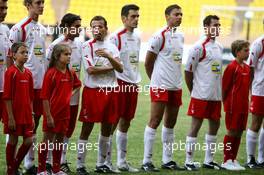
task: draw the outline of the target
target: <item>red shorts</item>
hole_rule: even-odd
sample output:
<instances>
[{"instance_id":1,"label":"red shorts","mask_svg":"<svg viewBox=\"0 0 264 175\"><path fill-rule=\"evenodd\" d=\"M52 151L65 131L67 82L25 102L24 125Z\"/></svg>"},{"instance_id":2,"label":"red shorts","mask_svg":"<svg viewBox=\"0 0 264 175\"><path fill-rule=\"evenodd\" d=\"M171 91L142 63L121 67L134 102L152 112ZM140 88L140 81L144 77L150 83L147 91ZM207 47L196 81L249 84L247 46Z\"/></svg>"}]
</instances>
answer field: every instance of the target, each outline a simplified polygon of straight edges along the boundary
<instances>
[{"instance_id":1,"label":"red shorts","mask_svg":"<svg viewBox=\"0 0 264 175\"><path fill-rule=\"evenodd\" d=\"M33 107L33 111L35 114L35 116L39 116L40 117L43 113L43 102L41 98L40 97L41 89L34 89L34 94Z\"/></svg>"},{"instance_id":2,"label":"red shorts","mask_svg":"<svg viewBox=\"0 0 264 175\"><path fill-rule=\"evenodd\" d=\"M47 121L46 117L44 117L43 122L43 132L48 132L57 133L61 134L66 135L66 134L68 130L69 124L69 119L59 120L54 120L54 123L55 127L53 128L48 127L47 125Z\"/></svg>"},{"instance_id":3,"label":"red shorts","mask_svg":"<svg viewBox=\"0 0 264 175\"><path fill-rule=\"evenodd\" d=\"M16 128L15 130L11 130L8 128L8 124L6 122L4 125L4 134L8 134L18 136L22 136L27 138L28 137L32 137L33 135L33 124L18 124L17 123Z\"/></svg>"},{"instance_id":4,"label":"red shorts","mask_svg":"<svg viewBox=\"0 0 264 175\"><path fill-rule=\"evenodd\" d=\"M233 113L233 114L229 112L226 112L225 119L226 129L229 130L241 131L246 129L247 123L248 113Z\"/></svg>"},{"instance_id":5,"label":"red shorts","mask_svg":"<svg viewBox=\"0 0 264 175\"><path fill-rule=\"evenodd\" d=\"M99 122L104 122L113 124L117 123L118 119L118 92L114 92L113 90L109 93L110 89L106 94L106 89L84 87L82 95L82 105L79 120L82 122L88 122L92 123Z\"/></svg>"},{"instance_id":6,"label":"red shorts","mask_svg":"<svg viewBox=\"0 0 264 175\"><path fill-rule=\"evenodd\" d=\"M189 108L187 113L188 115L196 118L200 118L202 119L207 118L205 119L219 120L221 116L221 101L209 101L192 98L191 97L190 105L189 103Z\"/></svg>"},{"instance_id":7,"label":"red shorts","mask_svg":"<svg viewBox=\"0 0 264 175\"><path fill-rule=\"evenodd\" d=\"M150 88L151 103L152 102L161 102L168 103L168 104L176 107L180 107L182 104L182 90L177 90L175 91L162 89Z\"/></svg>"},{"instance_id":8,"label":"red shorts","mask_svg":"<svg viewBox=\"0 0 264 175\"><path fill-rule=\"evenodd\" d=\"M76 123L76 120L78 115L78 111L79 105L71 105L70 108L70 118L68 130L66 134L66 137L69 138L71 137L74 131Z\"/></svg>"},{"instance_id":9,"label":"red shorts","mask_svg":"<svg viewBox=\"0 0 264 175\"><path fill-rule=\"evenodd\" d=\"M137 105L138 93L138 87L136 84L128 83L124 81L120 80L118 80L119 88L118 109L119 117L123 118L126 120L131 121L134 117Z\"/></svg>"},{"instance_id":10,"label":"red shorts","mask_svg":"<svg viewBox=\"0 0 264 175\"><path fill-rule=\"evenodd\" d=\"M264 96L251 96L250 111L253 114L258 116L262 116L263 118L264 114Z\"/></svg>"},{"instance_id":11,"label":"red shorts","mask_svg":"<svg viewBox=\"0 0 264 175\"><path fill-rule=\"evenodd\" d=\"M3 118L4 109L5 107L5 103L3 99L2 98L3 92L0 92L0 122Z\"/></svg>"}]
</instances>

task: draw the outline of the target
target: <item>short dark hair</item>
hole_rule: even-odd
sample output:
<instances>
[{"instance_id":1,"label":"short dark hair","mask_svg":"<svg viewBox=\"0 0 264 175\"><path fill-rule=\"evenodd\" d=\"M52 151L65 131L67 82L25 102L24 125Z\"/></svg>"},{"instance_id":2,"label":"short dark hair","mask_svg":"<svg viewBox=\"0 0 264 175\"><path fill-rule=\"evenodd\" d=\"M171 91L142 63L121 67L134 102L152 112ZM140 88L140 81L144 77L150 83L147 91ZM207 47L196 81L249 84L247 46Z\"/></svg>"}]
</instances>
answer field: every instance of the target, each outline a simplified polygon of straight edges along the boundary
<instances>
[{"instance_id":1,"label":"short dark hair","mask_svg":"<svg viewBox=\"0 0 264 175\"><path fill-rule=\"evenodd\" d=\"M11 48L11 52L14 54L17 53L18 49L23 46L27 48L27 45L23 42L17 42L13 44L12 44Z\"/></svg>"},{"instance_id":2,"label":"short dark hair","mask_svg":"<svg viewBox=\"0 0 264 175\"><path fill-rule=\"evenodd\" d=\"M76 20L81 20L81 17L77 15L70 13L66 13L68 14L65 14L61 20L60 28L61 27L68 27L72 25Z\"/></svg>"},{"instance_id":3,"label":"short dark hair","mask_svg":"<svg viewBox=\"0 0 264 175\"><path fill-rule=\"evenodd\" d=\"M231 47L231 51L233 56L235 57L237 56L237 52L242 50L244 47L247 47L251 44L247 41L243 40L234 40L236 41L232 42Z\"/></svg>"},{"instance_id":4,"label":"short dark hair","mask_svg":"<svg viewBox=\"0 0 264 175\"><path fill-rule=\"evenodd\" d=\"M133 4L128 4L124 6L123 6L121 10L121 16L126 16L127 17L129 13L129 10L137 10L135 11L139 10L139 7L137 5Z\"/></svg>"},{"instance_id":5,"label":"short dark hair","mask_svg":"<svg viewBox=\"0 0 264 175\"><path fill-rule=\"evenodd\" d=\"M32 4L33 0L24 0L23 4L25 5L23 6L27 6L27 4Z\"/></svg>"},{"instance_id":6,"label":"short dark hair","mask_svg":"<svg viewBox=\"0 0 264 175\"><path fill-rule=\"evenodd\" d=\"M100 20L104 21L104 24L107 29L107 23L106 19L102 16L95 16L91 19L90 24L90 28L91 26L92 21L100 21Z\"/></svg>"},{"instance_id":7,"label":"short dark hair","mask_svg":"<svg viewBox=\"0 0 264 175\"><path fill-rule=\"evenodd\" d=\"M9 0L2 0L0 1L6 2Z\"/></svg>"},{"instance_id":8,"label":"short dark hair","mask_svg":"<svg viewBox=\"0 0 264 175\"><path fill-rule=\"evenodd\" d=\"M181 9L181 7L179 5L175 4L168 6L165 10L165 15L170 15L170 14L173 9Z\"/></svg>"},{"instance_id":9,"label":"short dark hair","mask_svg":"<svg viewBox=\"0 0 264 175\"><path fill-rule=\"evenodd\" d=\"M205 17L203 21L203 26L207 26L205 25L209 26L211 24L211 20L213 19L217 20L221 19L216 15L209 15Z\"/></svg>"}]
</instances>

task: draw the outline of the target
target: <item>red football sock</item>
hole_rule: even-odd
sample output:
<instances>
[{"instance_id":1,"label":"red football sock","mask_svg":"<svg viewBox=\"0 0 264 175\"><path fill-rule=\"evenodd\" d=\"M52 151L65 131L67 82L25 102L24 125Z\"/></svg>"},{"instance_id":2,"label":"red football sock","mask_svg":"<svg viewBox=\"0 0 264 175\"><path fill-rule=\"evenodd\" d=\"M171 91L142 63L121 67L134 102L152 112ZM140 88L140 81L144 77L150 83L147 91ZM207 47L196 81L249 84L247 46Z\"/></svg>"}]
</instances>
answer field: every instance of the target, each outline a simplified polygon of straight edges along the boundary
<instances>
[{"instance_id":1,"label":"red football sock","mask_svg":"<svg viewBox=\"0 0 264 175\"><path fill-rule=\"evenodd\" d=\"M28 151L31 146L32 145L28 145L22 144L19 149L16 155L16 157L14 161L14 170L17 170L18 169L20 164L24 158Z\"/></svg>"},{"instance_id":2,"label":"red football sock","mask_svg":"<svg viewBox=\"0 0 264 175\"><path fill-rule=\"evenodd\" d=\"M43 142L39 145L38 156L38 173L40 173L44 171L46 171L46 161L48 150L48 144L44 142Z\"/></svg>"},{"instance_id":3,"label":"red football sock","mask_svg":"<svg viewBox=\"0 0 264 175\"><path fill-rule=\"evenodd\" d=\"M224 162L226 162L228 160L233 158L234 140L235 138L231 136L225 135L224 140Z\"/></svg>"},{"instance_id":4,"label":"red football sock","mask_svg":"<svg viewBox=\"0 0 264 175\"><path fill-rule=\"evenodd\" d=\"M236 137L234 141L233 152L233 156L232 160L235 160L236 159L240 144L241 138L240 137Z\"/></svg>"},{"instance_id":5,"label":"red football sock","mask_svg":"<svg viewBox=\"0 0 264 175\"><path fill-rule=\"evenodd\" d=\"M53 160L53 167L52 169L53 173L56 173L60 171L60 165L62 150L62 146L60 145L61 146L55 145L58 146L58 149L55 148L52 152ZM57 141L56 144L59 144Z\"/></svg>"},{"instance_id":6,"label":"red football sock","mask_svg":"<svg viewBox=\"0 0 264 175\"><path fill-rule=\"evenodd\" d=\"M8 175L12 175L14 171L14 161L16 149L16 145L13 145L9 143L7 143L6 150L6 159L7 169L7 173Z\"/></svg>"}]
</instances>

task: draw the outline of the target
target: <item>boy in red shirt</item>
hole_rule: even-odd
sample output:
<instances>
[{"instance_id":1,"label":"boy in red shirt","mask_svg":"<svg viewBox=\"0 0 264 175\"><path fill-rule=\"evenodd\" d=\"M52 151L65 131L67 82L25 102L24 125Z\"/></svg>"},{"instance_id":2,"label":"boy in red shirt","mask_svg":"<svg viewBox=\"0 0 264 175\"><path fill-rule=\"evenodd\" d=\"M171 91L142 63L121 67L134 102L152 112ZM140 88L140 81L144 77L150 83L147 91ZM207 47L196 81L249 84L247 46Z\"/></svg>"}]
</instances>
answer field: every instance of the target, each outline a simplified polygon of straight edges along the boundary
<instances>
[{"instance_id":1,"label":"boy in red shirt","mask_svg":"<svg viewBox=\"0 0 264 175\"><path fill-rule=\"evenodd\" d=\"M53 51L51 55L49 66L44 78L41 94L41 98L43 99L44 119L43 124L43 130L44 134L42 143L39 146L39 159L38 174L43 175L47 174L46 167L46 161L48 150L48 148L52 148L53 164L52 171L54 175L62 175L67 174L60 170L60 162L62 150L64 136L65 136L69 126L70 116L70 100L72 95L81 85L81 83L74 71L70 70L69 66L71 55L71 49L68 45L62 44L58 44L54 46Z\"/></svg>"},{"instance_id":2,"label":"boy in red shirt","mask_svg":"<svg viewBox=\"0 0 264 175\"><path fill-rule=\"evenodd\" d=\"M14 43L11 48L13 55L13 59L15 60L15 64L9 67L5 74L3 99L5 102L6 109L4 112L4 133L9 135L8 142L6 146L6 153L7 175L19 174L18 168L32 144L32 139L34 126L32 116L33 87L33 79L32 75L30 71L24 67L24 63L28 60L28 53L27 46L23 43ZM16 154L16 148L18 141L18 136L23 136L23 142Z\"/></svg>"},{"instance_id":3,"label":"boy in red shirt","mask_svg":"<svg viewBox=\"0 0 264 175\"><path fill-rule=\"evenodd\" d=\"M235 58L235 60L230 63L225 70L223 77L222 84L222 93L223 99L224 109L226 113L225 120L227 130L227 134L224 138L224 162L222 165L222 167L228 170L245 170L245 168L241 166L236 159L240 143L242 133L246 128L249 107L249 99L248 101L250 82L250 67L243 62L247 60L249 53L249 42L241 40L237 40L232 43L231 47L232 53Z\"/></svg>"}]
</instances>

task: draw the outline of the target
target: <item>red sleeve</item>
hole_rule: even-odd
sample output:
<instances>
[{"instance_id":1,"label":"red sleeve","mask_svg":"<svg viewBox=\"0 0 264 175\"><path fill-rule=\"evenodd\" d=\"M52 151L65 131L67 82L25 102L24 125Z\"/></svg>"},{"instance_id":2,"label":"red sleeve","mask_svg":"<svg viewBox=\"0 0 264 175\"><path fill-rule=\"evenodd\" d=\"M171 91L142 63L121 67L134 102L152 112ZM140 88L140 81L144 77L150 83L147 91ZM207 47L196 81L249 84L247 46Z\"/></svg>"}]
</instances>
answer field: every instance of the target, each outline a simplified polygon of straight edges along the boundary
<instances>
[{"instance_id":1,"label":"red sleeve","mask_svg":"<svg viewBox=\"0 0 264 175\"><path fill-rule=\"evenodd\" d=\"M223 75L222 84L222 90L223 94L227 95L228 93L228 89L229 91L231 87L233 82L234 70L232 64L229 64L226 68Z\"/></svg>"},{"instance_id":2,"label":"red sleeve","mask_svg":"<svg viewBox=\"0 0 264 175\"><path fill-rule=\"evenodd\" d=\"M53 90L52 85L53 81L52 83L53 79L52 81L53 74L48 70L45 75L44 78L41 92L40 97L42 99L49 100L51 98L52 90Z\"/></svg>"},{"instance_id":3,"label":"red sleeve","mask_svg":"<svg viewBox=\"0 0 264 175\"><path fill-rule=\"evenodd\" d=\"M12 98L12 93L14 84L12 83L14 83L13 79L14 77L14 73L12 71L8 70L5 72L4 81L4 89L3 96L2 98L6 100L11 100Z\"/></svg>"},{"instance_id":4,"label":"red sleeve","mask_svg":"<svg viewBox=\"0 0 264 175\"><path fill-rule=\"evenodd\" d=\"M73 71L72 70L73 74L73 79L74 77L73 82L73 89L75 89L81 87L81 82L78 78L75 72Z\"/></svg>"}]
</instances>

